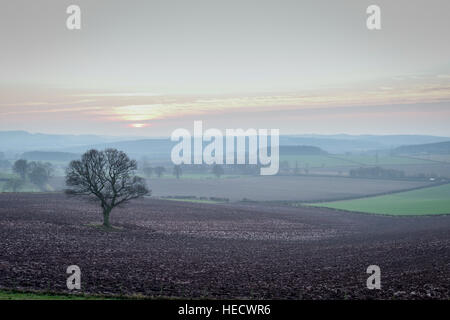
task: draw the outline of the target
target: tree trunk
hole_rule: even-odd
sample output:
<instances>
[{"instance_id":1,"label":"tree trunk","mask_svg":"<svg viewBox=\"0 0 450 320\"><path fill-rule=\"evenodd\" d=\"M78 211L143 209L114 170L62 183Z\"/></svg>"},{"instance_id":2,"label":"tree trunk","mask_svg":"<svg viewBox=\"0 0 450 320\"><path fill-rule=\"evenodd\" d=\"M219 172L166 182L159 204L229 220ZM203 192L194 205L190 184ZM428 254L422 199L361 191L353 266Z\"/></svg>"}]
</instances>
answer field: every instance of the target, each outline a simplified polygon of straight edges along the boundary
<instances>
[{"instance_id":1,"label":"tree trunk","mask_svg":"<svg viewBox=\"0 0 450 320\"><path fill-rule=\"evenodd\" d=\"M109 228L111 227L109 220L109 216L110 216L111 209L106 208L105 210L104 208L103 215L103 226Z\"/></svg>"}]
</instances>

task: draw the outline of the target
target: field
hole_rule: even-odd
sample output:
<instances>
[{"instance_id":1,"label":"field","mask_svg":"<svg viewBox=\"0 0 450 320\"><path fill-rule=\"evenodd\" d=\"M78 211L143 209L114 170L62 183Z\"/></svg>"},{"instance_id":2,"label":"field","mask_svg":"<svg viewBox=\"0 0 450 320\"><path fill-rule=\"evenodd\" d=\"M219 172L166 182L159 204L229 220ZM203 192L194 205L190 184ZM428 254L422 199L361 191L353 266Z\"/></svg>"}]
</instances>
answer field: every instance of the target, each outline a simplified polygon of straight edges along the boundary
<instances>
[{"instance_id":1,"label":"field","mask_svg":"<svg viewBox=\"0 0 450 320\"><path fill-rule=\"evenodd\" d=\"M32 182L27 181L20 187L20 191L23 192L38 192L43 191L38 188L38 187L31 183ZM4 190L5 188L5 181L0 181L0 192L6 192L11 190ZM50 185L49 188L51 189Z\"/></svg>"},{"instance_id":2,"label":"field","mask_svg":"<svg viewBox=\"0 0 450 320\"><path fill-rule=\"evenodd\" d=\"M357 179L342 177L293 176L250 176L252 177L209 179L151 179L147 181L153 196L187 196L228 198L232 201L240 201L244 198L255 201L315 201L343 199L383 193L426 186L431 182L417 181L404 181L368 179Z\"/></svg>"},{"instance_id":3,"label":"field","mask_svg":"<svg viewBox=\"0 0 450 320\"><path fill-rule=\"evenodd\" d=\"M399 165L424 164L433 163L425 158L416 158L385 155L356 155L352 154L350 155L298 155L280 156L280 161L288 161L291 168L295 168L295 163L297 162L299 169L303 169L307 166L310 168L326 168L341 167L370 166Z\"/></svg>"},{"instance_id":4,"label":"field","mask_svg":"<svg viewBox=\"0 0 450 320\"><path fill-rule=\"evenodd\" d=\"M331 157L324 155L280 155L280 162L287 161L289 164L290 168L295 168L296 162L300 170L305 168L306 166L310 168L318 168L342 166L347 166L352 164L345 160L340 159Z\"/></svg>"},{"instance_id":5,"label":"field","mask_svg":"<svg viewBox=\"0 0 450 320\"><path fill-rule=\"evenodd\" d=\"M403 165L426 164L431 163L425 159L418 159L398 156L382 155L378 156L372 155L337 155L336 157L340 159L344 159L350 162L357 164L369 166L374 166L379 165L377 166L392 165Z\"/></svg>"},{"instance_id":6,"label":"field","mask_svg":"<svg viewBox=\"0 0 450 320\"><path fill-rule=\"evenodd\" d=\"M208 298L350 299L420 299L450 299L450 232L450 216L414 217L396 217L354 214L321 208L307 207L298 208L252 205L192 203L149 199L139 200L112 212L112 222L117 228L110 232L94 227L102 221L99 209L91 203L57 194L3 193L0 199L0 290L38 291L60 295L68 294L66 267L75 264L81 267L82 294L90 295L163 297ZM382 290L367 290L366 285L366 268L373 264L379 265L382 273Z\"/></svg>"},{"instance_id":7,"label":"field","mask_svg":"<svg viewBox=\"0 0 450 320\"><path fill-rule=\"evenodd\" d=\"M295 168L296 161L300 173L304 173L307 168L310 174L341 175L347 175L351 169L367 166L379 166L388 169L394 169L404 171L406 175L411 176L421 175L450 177L450 159L448 155L419 156L411 157L402 156L380 155L378 157L374 155L362 155L353 154L349 155L322 155L310 156L306 155L300 156L281 156L279 161L288 161L291 171Z\"/></svg>"},{"instance_id":8,"label":"field","mask_svg":"<svg viewBox=\"0 0 450 320\"><path fill-rule=\"evenodd\" d=\"M393 215L419 215L442 214L450 214L450 184L433 187L381 196L343 201L339 201L315 204L313 206L325 207L351 211L370 213Z\"/></svg>"},{"instance_id":9,"label":"field","mask_svg":"<svg viewBox=\"0 0 450 320\"><path fill-rule=\"evenodd\" d=\"M446 154L438 155L440 154L429 154L425 155L415 155L411 157L418 159L422 159L427 160L433 162L441 162L450 164L450 155Z\"/></svg>"}]
</instances>

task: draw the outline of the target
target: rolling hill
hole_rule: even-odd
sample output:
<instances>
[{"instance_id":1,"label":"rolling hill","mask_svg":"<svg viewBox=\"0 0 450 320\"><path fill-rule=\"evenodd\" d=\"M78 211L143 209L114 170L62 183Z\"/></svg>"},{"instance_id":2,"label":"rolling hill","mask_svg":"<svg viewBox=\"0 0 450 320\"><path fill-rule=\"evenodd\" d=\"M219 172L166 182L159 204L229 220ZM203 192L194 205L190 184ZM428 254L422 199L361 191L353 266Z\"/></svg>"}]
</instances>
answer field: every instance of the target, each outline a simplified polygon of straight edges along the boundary
<instances>
[{"instance_id":1,"label":"rolling hill","mask_svg":"<svg viewBox=\"0 0 450 320\"><path fill-rule=\"evenodd\" d=\"M394 153L401 154L415 155L422 154L450 154L450 140L445 142L433 143L426 144L422 144L403 146L394 149Z\"/></svg>"}]
</instances>

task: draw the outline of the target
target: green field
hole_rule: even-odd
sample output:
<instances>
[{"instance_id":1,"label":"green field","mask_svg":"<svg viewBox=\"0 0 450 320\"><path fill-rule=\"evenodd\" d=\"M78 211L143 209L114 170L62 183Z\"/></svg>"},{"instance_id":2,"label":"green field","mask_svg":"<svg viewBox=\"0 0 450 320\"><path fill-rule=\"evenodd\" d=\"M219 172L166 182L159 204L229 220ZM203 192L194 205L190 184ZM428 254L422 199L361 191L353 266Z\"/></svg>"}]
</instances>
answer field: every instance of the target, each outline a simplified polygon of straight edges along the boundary
<instances>
[{"instance_id":1,"label":"green field","mask_svg":"<svg viewBox=\"0 0 450 320\"><path fill-rule=\"evenodd\" d=\"M41 192L44 190L42 190L32 183L28 181L27 181L16 191L19 192ZM12 192L12 190L5 190L5 182L1 181L0 182L0 192ZM48 183L46 186L46 191L53 191L54 189Z\"/></svg>"},{"instance_id":2,"label":"green field","mask_svg":"<svg viewBox=\"0 0 450 320\"><path fill-rule=\"evenodd\" d=\"M370 213L389 215L421 215L444 214L450 214L450 184L440 186L432 187L411 191L388 195L340 201L312 204L312 206L333 208L343 210Z\"/></svg>"},{"instance_id":3,"label":"green field","mask_svg":"<svg viewBox=\"0 0 450 320\"><path fill-rule=\"evenodd\" d=\"M428 164L431 162L426 159L422 159L405 157L398 156L382 155L377 156L373 155L339 155L335 157L345 160L344 159L352 163L372 166L381 165L403 165L424 164Z\"/></svg>"},{"instance_id":4,"label":"green field","mask_svg":"<svg viewBox=\"0 0 450 320\"><path fill-rule=\"evenodd\" d=\"M74 295L57 295L41 293L37 293L21 292L14 291L0 290L0 300L103 300L107 299L108 300L113 298L96 296Z\"/></svg>"},{"instance_id":5,"label":"green field","mask_svg":"<svg viewBox=\"0 0 450 320\"><path fill-rule=\"evenodd\" d=\"M380 155L377 157L374 155L280 155L280 161L288 161L291 168L294 168L297 161L299 169L304 169L305 167L314 168L325 168L345 166L360 166L393 165L399 165L406 164L404 165L419 164L427 164L432 163L427 159L411 158L396 156L384 155Z\"/></svg>"},{"instance_id":6,"label":"green field","mask_svg":"<svg viewBox=\"0 0 450 320\"><path fill-rule=\"evenodd\" d=\"M436 162L450 163L450 155L446 154L440 155L431 154L429 155L418 155L411 157L415 159L428 160L434 162L438 161Z\"/></svg>"},{"instance_id":7,"label":"green field","mask_svg":"<svg viewBox=\"0 0 450 320\"><path fill-rule=\"evenodd\" d=\"M16 177L16 175L12 173L4 171L0 171L0 179L8 179Z\"/></svg>"}]
</instances>

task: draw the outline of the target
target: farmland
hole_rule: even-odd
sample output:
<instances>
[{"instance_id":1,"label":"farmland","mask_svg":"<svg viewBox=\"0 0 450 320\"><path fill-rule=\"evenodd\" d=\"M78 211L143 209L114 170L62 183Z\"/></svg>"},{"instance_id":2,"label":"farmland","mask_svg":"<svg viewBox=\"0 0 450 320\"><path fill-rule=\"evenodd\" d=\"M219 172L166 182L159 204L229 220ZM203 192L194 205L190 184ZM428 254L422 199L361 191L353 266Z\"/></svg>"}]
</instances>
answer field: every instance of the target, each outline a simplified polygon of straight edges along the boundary
<instances>
[{"instance_id":1,"label":"farmland","mask_svg":"<svg viewBox=\"0 0 450 320\"><path fill-rule=\"evenodd\" d=\"M343 177L294 176L243 176L239 178L190 179L184 178L179 180L173 179L148 179L148 184L154 196L181 196L216 197L228 198L232 201L240 201L244 198L255 201L314 201L343 199L383 193L426 186L431 183L426 181L411 181L391 180L387 181L374 179L355 179Z\"/></svg>"},{"instance_id":2,"label":"farmland","mask_svg":"<svg viewBox=\"0 0 450 320\"><path fill-rule=\"evenodd\" d=\"M339 201L315 204L314 206L326 207L344 210L371 213L391 215L421 215L444 214L450 214L450 183L442 186L438 186L387 195L344 201Z\"/></svg>"},{"instance_id":3,"label":"farmland","mask_svg":"<svg viewBox=\"0 0 450 320\"><path fill-rule=\"evenodd\" d=\"M446 163L450 164L450 155L446 154L429 154L425 155L417 155L411 156L416 159L420 159L427 160L433 162L439 162Z\"/></svg>"},{"instance_id":4,"label":"farmland","mask_svg":"<svg viewBox=\"0 0 450 320\"><path fill-rule=\"evenodd\" d=\"M295 167L296 161L300 169L301 169L308 165L311 168L323 168L342 167L347 166L351 167L356 166L393 165L427 164L433 163L426 158L416 158L396 156L386 155L360 155L356 154L344 155L331 155L297 155L281 156L279 161L288 161L291 168Z\"/></svg>"},{"instance_id":5,"label":"farmland","mask_svg":"<svg viewBox=\"0 0 450 320\"><path fill-rule=\"evenodd\" d=\"M450 291L448 274L450 235L450 216L418 217L391 217L340 212L323 208L304 207L298 208L252 205L192 203L149 199L138 200L113 212L112 223L118 228L108 231L91 226L101 222L100 209L91 203L69 198L61 194L3 193L0 197L0 289L49 293L60 295L69 293L66 287L66 267L75 263L82 269L82 289L76 293L88 295L164 297L207 298L352 299L417 299L421 298L448 299ZM371 263L382 267L382 290L368 290L365 285L367 277L366 269Z\"/></svg>"}]
</instances>

